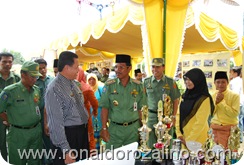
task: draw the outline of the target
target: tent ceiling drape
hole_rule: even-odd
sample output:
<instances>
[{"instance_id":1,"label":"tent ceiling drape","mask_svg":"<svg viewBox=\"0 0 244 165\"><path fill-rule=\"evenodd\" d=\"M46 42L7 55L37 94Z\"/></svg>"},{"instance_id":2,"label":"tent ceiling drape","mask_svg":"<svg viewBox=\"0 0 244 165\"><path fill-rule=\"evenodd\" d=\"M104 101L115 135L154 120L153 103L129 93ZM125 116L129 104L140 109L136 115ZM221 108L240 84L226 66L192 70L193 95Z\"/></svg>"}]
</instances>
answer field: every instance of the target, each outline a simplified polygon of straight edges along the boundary
<instances>
[{"instance_id":1,"label":"tent ceiling drape","mask_svg":"<svg viewBox=\"0 0 244 165\"><path fill-rule=\"evenodd\" d=\"M106 59L113 58L115 53L126 53L131 55L135 58L142 58L144 53L149 54L150 57L162 57L162 27L163 5L162 0L144 0L144 5L142 0L128 0L128 3L119 9L114 11L113 15L109 15L93 22L85 26L81 26L79 30L74 32L70 36L65 36L55 41L51 44L51 48L62 50L76 48L76 52L82 57L80 62L100 61ZM202 9L208 8L210 4L203 0L196 0L192 2L191 0L181 0L180 4L178 0L168 0L167 10L166 35L166 68L166 74L173 76L176 68L170 66L176 66L177 60L180 54L201 52L224 51L222 50L241 49L241 38L240 33L236 31L237 29L233 30L227 26L232 23L217 21L217 17L211 17L206 14L213 15L207 10L198 11L194 4L206 5ZM146 20L146 25L148 32L148 41L149 45L142 40L142 26L144 26L144 20ZM243 10L242 13L242 17L237 17L240 22L243 18ZM156 12L157 16L150 11ZM232 15L231 11L228 15Z\"/></svg>"}]
</instances>

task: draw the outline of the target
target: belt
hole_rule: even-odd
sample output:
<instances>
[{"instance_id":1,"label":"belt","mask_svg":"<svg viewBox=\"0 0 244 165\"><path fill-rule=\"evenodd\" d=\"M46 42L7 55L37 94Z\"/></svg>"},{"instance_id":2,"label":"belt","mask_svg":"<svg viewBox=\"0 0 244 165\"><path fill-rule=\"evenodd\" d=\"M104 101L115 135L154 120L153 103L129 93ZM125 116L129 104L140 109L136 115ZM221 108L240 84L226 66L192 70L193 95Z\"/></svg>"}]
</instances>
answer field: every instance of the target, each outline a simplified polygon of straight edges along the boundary
<instances>
[{"instance_id":1,"label":"belt","mask_svg":"<svg viewBox=\"0 0 244 165\"><path fill-rule=\"evenodd\" d=\"M148 111L152 113L158 114L157 113L159 112L155 111L149 109Z\"/></svg>"},{"instance_id":2,"label":"belt","mask_svg":"<svg viewBox=\"0 0 244 165\"><path fill-rule=\"evenodd\" d=\"M40 122L36 123L35 125L28 127L15 125L13 124L10 125L13 127L21 129L31 129L36 127Z\"/></svg>"},{"instance_id":3,"label":"belt","mask_svg":"<svg viewBox=\"0 0 244 165\"><path fill-rule=\"evenodd\" d=\"M118 123L113 121L110 121L113 123L117 125L126 126L130 125L138 121L138 119L135 120L131 122Z\"/></svg>"},{"instance_id":4,"label":"belt","mask_svg":"<svg viewBox=\"0 0 244 165\"><path fill-rule=\"evenodd\" d=\"M83 127L86 128L87 127L87 123L81 125L77 125L67 126L64 127L69 129L70 127L70 129L83 128Z\"/></svg>"}]
</instances>

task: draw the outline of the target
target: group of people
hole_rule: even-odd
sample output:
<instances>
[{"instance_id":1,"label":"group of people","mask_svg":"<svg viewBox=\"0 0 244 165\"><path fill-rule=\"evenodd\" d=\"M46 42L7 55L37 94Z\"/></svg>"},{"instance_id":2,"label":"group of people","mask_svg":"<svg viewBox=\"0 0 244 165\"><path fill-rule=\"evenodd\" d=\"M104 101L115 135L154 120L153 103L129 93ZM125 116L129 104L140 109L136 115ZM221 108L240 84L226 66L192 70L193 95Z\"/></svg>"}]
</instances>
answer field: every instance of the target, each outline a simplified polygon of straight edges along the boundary
<instances>
[{"instance_id":1,"label":"group of people","mask_svg":"<svg viewBox=\"0 0 244 165\"><path fill-rule=\"evenodd\" d=\"M152 75L144 79L134 79L129 76L132 68L130 55L120 54L116 55L114 70L117 78L111 78L104 72L102 77L106 80L102 84L98 79L97 74L93 73L86 74L79 64L78 56L74 53L69 51L64 51L59 55L59 59L54 61L55 73L55 78L46 75L47 69L47 64L45 60L39 59L34 62L28 61L23 64L19 77L10 71L14 58L10 53L0 53L0 115L1 119L0 126L1 130L0 147L3 158L7 161L7 153L11 164L55 164L59 165L72 163L93 155L94 151L99 151L101 140L105 141L107 149L114 149L135 142L139 142L138 128L141 127L141 108L146 105L149 110L148 125L152 130L149 137L148 145L152 149L157 140L153 125L157 123L158 102L167 96L171 98L172 111L171 116L175 130L171 129L172 136L181 140L183 145L188 141L196 141L203 144L207 139L207 131L212 127L215 143L223 145L226 149L231 127L238 125L238 118L240 111L240 96L228 88L229 79L226 72L217 71L214 78L216 92L211 95L208 90L206 78L202 70L198 68L194 68L188 71L183 77L186 88L181 94L175 81L164 74L165 68L164 58L153 58L151 64ZM18 153L31 148L35 152L43 148L47 150L52 149L56 154L52 161L48 158L36 159L32 157L22 159ZM7 135L8 153L6 147L6 126L9 130ZM136 76L140 70L135 70Z\"/></svg>"}]
</instances>

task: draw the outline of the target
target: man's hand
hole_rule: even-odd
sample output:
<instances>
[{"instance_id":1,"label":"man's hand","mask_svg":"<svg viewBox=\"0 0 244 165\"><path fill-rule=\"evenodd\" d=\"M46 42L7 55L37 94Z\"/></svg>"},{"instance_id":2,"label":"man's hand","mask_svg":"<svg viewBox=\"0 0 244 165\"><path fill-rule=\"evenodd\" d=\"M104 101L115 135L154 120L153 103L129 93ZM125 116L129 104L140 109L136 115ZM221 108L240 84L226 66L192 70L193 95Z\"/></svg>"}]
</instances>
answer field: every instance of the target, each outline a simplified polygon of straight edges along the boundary
<instances>
[{"instance_id":1,"label":"man's hand","mask_svg":"<svg viewBox=\"0 0 244 165\"><path fill-rule=\"evenodd\" d=\"M68 164L76 162L74 155L72 152L69 152L65 154L65 164Z\"/></svg>"},{"instance_id":2,"label":"man's hand","mask_svg":"<svg viewBox=\"0 0 244 165\"><path fill-rule=\"evenodd\" d=\"M50 136L49 131L48 125L46 124L44 124L44 133L48 136Z\"/></svg>"},{"instance_id":3,"label":"man's hand","mask_svg":"<svg viewBox=\"0 0 244 165\"><path fill-rule=\"evenodd\" d=\"M3 124L6 126L10 126L10 124L8 122L8 118L6 112L2 112L4 113L0 113L0 117L3 121Z\"/></svg>"},{"instance_id":4,"label":"man's hand","mask_svg":"<svg viewBox=\"0 0 244 165\"><path fill-rule=\"evenodd\" d=\"M108 142L110 138L110 137L109 133L107 129L106 130L102 129L100 133L101 137L102 138L104 142Z\"/></svg>"},{"instance_id":5,"label":"man's hand","mask_svg":"<svg viewBox=\"0 0 244 165\"><path fill-rule=\"evenodd\" d=\"M3 121L7 121L8 123L8 120L6 112L2 112L1 114L0 112L0 117Z\"/></svg>"},{"instance_id":6,"label":"man's hand","mask_svg":"<svg viewBox=\"0 0 244 165\"><path fill-rule=\"evenodd\" d=\"M3 124L8 127L11 125L6 121L3 121Z\"/></svg>"},{"instance_id":7,"label":"man's hand","mask_svg":"<svg viewBox=\"0 0 244 165\"><path fill-rule=\"evenodd\" d=\"M224 94L223 94L219 92L218 92L216 96L215 104L217 104L221 102L224 98Z\"/></svg>"},{"instance_id":8,"label":"man's hand","mask_svg":"<svg viewBox=\"0 0 244 165\"><path fill-rule=\"evenodd\" d=\"M172 119L171 117L172 123L172 127L174 127L176 122L176 118L174 116Z\"/></svg>"}]
</instances>

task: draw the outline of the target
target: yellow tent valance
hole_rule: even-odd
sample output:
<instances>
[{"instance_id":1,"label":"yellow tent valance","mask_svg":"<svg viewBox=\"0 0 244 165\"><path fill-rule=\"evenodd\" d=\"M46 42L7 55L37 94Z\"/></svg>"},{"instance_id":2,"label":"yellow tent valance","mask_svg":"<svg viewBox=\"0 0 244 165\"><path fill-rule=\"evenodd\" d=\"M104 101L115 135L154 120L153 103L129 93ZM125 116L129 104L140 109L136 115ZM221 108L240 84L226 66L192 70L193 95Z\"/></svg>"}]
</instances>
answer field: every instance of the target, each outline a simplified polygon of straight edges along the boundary
<instances>
[{"instance_id":1,"label":"yellow tent valance","mask_svg":"<svg viewBox=\"0 0 244 165\"><path fill-rule=\"evenodd\" d=\"M87 42L91 36L96 39L98 39L104 34L105 30L107 30L112 33L116 33L120 31L124 26L127 21L131 21L133 24L138 25L142 25L144 22L144 10L143 5L139 5L131 3L115 11L114 12L113 14L103 18L99 20L97 20L85 26L81 25L80 26L77 31L72 33L68 36L65 36L54 41L50 44L50 48L53 49L67 49L70 43L72 47L76 47L79 43L81 47L82 45L87 43ZM82 20L80 20L82 25Z\"/></svg>"},{"instance_id":2,"label":"yellow tent valance","mask_svg":"<svg viewBox=\"0 0 244 165\"><path fill-rule=\"evenodd\" d=\"M238 48L241 45L239 36L238 36L237 32L231 29L215 20L210 17L204 13L202 11L199 16L200 17L196 17L192 8L192 6L190 6L187 12L186 26L187 28L191 26L195 23L196 28L200 34L206 41L210 42L214 42L219 39L226 48L226 49L230 50L234 50Z\"/></svg>"}]
</instances>

